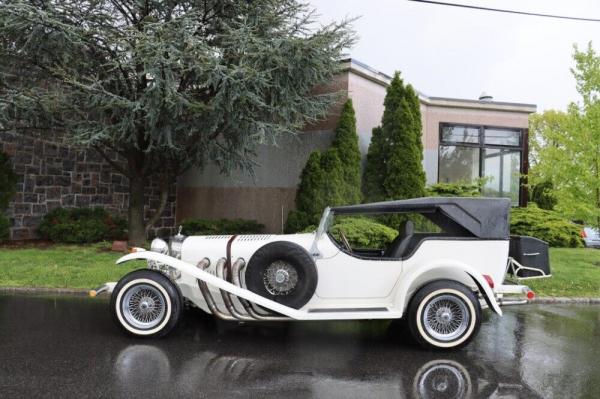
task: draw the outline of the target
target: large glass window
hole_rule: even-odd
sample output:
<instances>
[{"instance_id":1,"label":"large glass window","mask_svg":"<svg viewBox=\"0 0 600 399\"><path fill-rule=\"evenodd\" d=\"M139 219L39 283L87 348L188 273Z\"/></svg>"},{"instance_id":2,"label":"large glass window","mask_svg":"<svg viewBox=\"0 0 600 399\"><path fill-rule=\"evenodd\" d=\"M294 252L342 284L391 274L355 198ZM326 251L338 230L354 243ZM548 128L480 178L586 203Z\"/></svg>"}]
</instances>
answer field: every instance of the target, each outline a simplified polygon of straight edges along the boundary
<instances>
[{"instance_id":1,"label":"large glass window","mask_svg":"<svg viewBox=\"0 0 600 399\"><path fill-rule=\"evenodd\" d=\"M514 206L519 204L522 144L522 131L518 129L497 128L480 126L442 124L440 131L439 162L438 181L445 183L472 182L479 178L484 178L485 182L482 194L491 197L509 197Z\"/></svg>"}]
</instances>

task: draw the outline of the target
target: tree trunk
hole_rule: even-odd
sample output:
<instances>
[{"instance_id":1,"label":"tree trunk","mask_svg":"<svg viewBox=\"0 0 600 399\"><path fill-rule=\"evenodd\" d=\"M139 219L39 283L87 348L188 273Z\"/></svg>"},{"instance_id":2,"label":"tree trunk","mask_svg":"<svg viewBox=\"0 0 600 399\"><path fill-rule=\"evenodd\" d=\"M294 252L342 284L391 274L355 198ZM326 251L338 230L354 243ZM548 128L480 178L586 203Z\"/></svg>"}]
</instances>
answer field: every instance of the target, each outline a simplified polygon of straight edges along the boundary
<instances>
[{"instance_id":1,"label":"tree trunk","mask_svg":"<svg viewBox=\"0 0 600 399\"><path fill-rule=\"evenodd\" d=\"M146 230L144 222L144 208L145 202L144 197L145 185L145 181L143 177L133 177L129 179L129 196L128 219L128 228L129 244L135 246L144 246L146 239Z\"/></svg>"}]
</instances>

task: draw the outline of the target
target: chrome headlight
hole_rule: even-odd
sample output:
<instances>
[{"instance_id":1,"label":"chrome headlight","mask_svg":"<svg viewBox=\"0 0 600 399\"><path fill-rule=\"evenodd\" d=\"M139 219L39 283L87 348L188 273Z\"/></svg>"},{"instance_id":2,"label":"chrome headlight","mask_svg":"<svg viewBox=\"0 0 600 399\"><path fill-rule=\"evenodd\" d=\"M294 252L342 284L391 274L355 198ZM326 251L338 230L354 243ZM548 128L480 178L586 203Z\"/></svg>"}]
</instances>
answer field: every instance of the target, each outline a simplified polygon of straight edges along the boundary
<instances>
[{"instance_id":1,"label":"chrome headlight","mask_svg":"<svg viewBox=\"0 0 600 399\"><path fill-rule=\"evenodd\" d=\"M183 243L186 238L186 236L181 233L182 229L182 225L179 228L178 234L172 237L170 241L170 248L171 256L172 256L178 259L181 259L181 252Z\"/></svg>"},{"instance_id":2,"label":"chrome headlight","mask_svg":"<svg viewBox=\"0 0 600 399\"><path fill-rule=\"evenodd\" d=\"M163 240L159 238L156 238L152 240L150 248L151 251L163 254L168 254L169 252L169 247L167 243Z\"/></svg>"}]
</instances>

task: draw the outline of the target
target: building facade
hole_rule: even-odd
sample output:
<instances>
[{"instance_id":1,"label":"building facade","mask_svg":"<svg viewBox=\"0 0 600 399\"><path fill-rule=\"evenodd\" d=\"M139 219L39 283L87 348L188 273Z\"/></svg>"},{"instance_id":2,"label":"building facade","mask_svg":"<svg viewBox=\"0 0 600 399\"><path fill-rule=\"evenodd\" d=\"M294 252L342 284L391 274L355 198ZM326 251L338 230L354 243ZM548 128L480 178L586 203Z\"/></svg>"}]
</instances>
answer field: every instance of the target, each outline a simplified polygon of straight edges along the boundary
<instances>
[{"instance_id":1,"label":"building facade","mask_svg":"<svg viewBox=\"0 0 600 399\"><path fill-rule=\"evenodd\" d=\"M515 206L526 202L526 193L521 183L528 170L527 154L528 116L536 110L536 106L531 104L497 102L485 97L475 100L433 97L419 93L422 114L424 157L423 163L428 183L470 181L480 177L485 179L483 195L509 197ZM309 126L297 136L282 138L277 147L265 146L258 149L257 164L253 176L237 173L226 176L219 174L217 169L210 166L203 170L191 170L178 180L176 220L180 221L187 218L238 218L253 219L265 224L267 232L281 232L290 210L294 208L294 201L300 174L312 150L328 148L331 144L342 104L333 108L328 118L317 124ZM373 128L380 124L384 108L385 93L391 77L350 58L344 62L343 71L326 90L343 91L354 103L359 144L363 157L367 152Z\"/></svg>"}]
</instances>

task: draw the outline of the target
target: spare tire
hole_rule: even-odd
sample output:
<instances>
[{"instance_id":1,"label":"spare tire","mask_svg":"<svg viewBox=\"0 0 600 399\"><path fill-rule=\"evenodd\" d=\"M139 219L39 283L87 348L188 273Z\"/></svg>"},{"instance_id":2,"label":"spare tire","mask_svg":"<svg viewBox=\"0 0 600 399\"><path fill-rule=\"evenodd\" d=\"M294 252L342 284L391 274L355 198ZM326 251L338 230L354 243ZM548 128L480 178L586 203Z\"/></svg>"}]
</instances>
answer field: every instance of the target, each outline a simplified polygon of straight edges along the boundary
<instances>
[{"instance_id":1,"label":"spare tire","mask_svg":"<svg viewBox=\"0 0 600 399\"><path fill-rule=\"evenodd\" d=\"M313 296L317 286L318 274L314 260L306 250L297 244L285 241L277 241L265 245L256 251L249 260L244 276L246 288L259 295L289 307L298 309L305 305Z\"/></svg>"}]
</instances>

